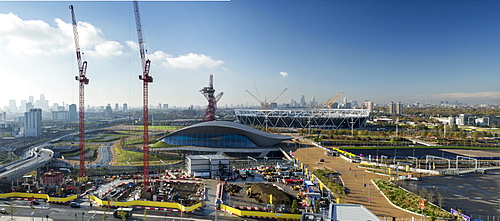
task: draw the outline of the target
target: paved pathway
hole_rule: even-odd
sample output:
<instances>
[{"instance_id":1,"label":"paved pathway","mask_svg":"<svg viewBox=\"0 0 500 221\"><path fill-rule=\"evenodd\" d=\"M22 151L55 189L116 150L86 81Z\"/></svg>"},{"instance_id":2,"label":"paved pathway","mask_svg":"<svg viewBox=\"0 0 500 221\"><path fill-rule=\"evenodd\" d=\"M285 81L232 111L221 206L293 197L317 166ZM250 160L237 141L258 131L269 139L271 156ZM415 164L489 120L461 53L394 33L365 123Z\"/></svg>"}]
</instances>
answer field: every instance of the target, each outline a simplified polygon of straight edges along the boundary
<instances>
[{"instance_id":1,"label":"paved pathway","mask_svg":"<svg viewBox=\"0 0 500 221\"><path fill-rule=\"evenodd\" d=\"M372 179L378 178L387 179L387 176L377 175L372 173L368 173L363 169L357 167L358 163L351 163L339 157L329 157L324 154L324 150L318 147L308 146L310 147L302 147L294 152L295 156L307 165L310 170L326 168L340 172L346 187L350 189L350 193L345 203L352 204L361 204L368 208L372 212L376 215L382 218L387 217L396 217L400 220L411 219L413 216L417 221L422 218L418 215L410 213L395 207L390 204L370 181ZM315 163L320 159L324 159L325 161L318 164ZM368 201L368 195L370 194L371 201ZM364 188L364 183L366 183L366 188Z\"/></svg>"}]
</instances>

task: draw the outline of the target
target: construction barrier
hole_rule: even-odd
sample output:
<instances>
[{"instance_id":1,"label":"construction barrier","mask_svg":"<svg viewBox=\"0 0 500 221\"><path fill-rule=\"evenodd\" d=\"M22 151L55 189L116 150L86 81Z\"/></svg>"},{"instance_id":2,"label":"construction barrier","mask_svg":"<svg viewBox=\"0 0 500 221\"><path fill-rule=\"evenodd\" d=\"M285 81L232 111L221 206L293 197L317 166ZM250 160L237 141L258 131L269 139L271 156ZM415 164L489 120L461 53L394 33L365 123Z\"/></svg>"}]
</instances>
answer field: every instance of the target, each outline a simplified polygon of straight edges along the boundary
<instances>
[{"instance_id":1,"label":"construction barrier","mask_svg":"<svg viewBox=\"0 0 500 221\"><path fill-rule=\"evenodd\" d=\"M120 207L138 207L161 208L170 208L177 209L183 212L187 213L191 213L197 210L203 206L201 202L192 206L186 207L180 204L176 203L167 202L145 201L138 200L122 202L116 201L108 201L102 200L91 194L88 198L97 204L101 206Z\"/></svg>"},{"instance_id":2,"label":"construction barrier","mask_svg":"<svg viewBox=\"0 0 500 221\"><path fill-rule=\"evenodd\" d=\"M222 204L220 204L220 208L227 213L241 217L251 218L270 219L295 219L300 220L302 214L298 214L278 213L265 212L253 211L249 211L241 210Z\"/></svg>"},{"instance_id":3,"label":"construction barrier","mask_svg":"<svg viewBox=\"0 0 500 221\"><path fill-rule=\"evenodd\" d=\"M8 193L0 194L0 198L16 199L19 198L18 200L28 200L32 198L35 199L44 199L46 200L50 203L68 203L73 200L77 199L79 197L76 195L72 195L68 197L50 197L49 195L45 194L34 193L30 193L10 192L12 193Z\"/></svg>"}]
</instances>

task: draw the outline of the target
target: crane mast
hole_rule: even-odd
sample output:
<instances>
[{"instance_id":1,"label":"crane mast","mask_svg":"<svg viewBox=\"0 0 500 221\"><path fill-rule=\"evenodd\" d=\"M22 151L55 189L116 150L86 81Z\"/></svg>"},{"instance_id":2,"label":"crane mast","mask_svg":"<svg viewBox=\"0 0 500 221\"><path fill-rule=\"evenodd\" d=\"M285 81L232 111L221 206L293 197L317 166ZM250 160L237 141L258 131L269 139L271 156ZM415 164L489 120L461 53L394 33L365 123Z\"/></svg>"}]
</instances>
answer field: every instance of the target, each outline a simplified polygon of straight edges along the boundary
<instances>
[{"instance_id":1,"label":"crane mast","mask_svg":"<svg viewBox=\"0 0 500 221\"><path fill-rule=\"evenodd\" d=\"M72 18L72 22L74 38L76 51L76 56L78 65L79 75L74 78L79 82L79 142L80 160L79 181L83 181L87 178L85 167L85 157L84 152L85 148L84 135L85 131L84 118L85 118L84 111L84 85L87 85L89 83L89 79L86 77L87 61L82 61L81 51L80 47L76 20L73 5L68 6L70 7Z\"/></svg>"},{"instance_id":2,"label":"crane mast","mask_svg":"<svg viewBox=\"0 0 500 221\"><path fill-rule=\"evenodd\" d=\"M143 184L146 189L149 185L149 147L148 124L148 84L153 82L153 78L149 75L150 65L150 60L146 58L146 52L144 46L145 45L142 32L142 26L140 18L139 10L138 1L133 1L137 32L142 66L142 75L139 75L139 79L143 81Z\"/></svg>"}]
</instances>

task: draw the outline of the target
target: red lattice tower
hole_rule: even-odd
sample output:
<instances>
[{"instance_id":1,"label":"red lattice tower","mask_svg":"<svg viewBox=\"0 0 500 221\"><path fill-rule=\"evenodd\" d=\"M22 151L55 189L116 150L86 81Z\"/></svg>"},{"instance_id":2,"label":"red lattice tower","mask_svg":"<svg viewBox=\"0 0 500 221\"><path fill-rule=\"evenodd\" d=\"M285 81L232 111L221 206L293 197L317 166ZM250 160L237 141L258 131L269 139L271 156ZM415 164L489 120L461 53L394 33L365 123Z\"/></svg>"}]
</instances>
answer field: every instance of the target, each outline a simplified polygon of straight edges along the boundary
<instances>
[{"instance_id":1,"label":"red lattice tower","mask_svg":"<svg viewBox=\"0 0 500 221\"><path fill-rule=\"evenodd\" d=\"M203 119L203 121L215 121L215 114L217 106L218 101L220 100L223 95L223 91L216 96L214 96L215 92L215 90L213 87L213 75L210 75L209 80L209 86L202 89L200 91L205 97L207 99L208 103Z\"/></svg>"},{"instance_id":2,"label":"red lattice tower","mask_svg":"<svg viewBox=\"0 0 500 221\"><path fill-rule=\"evenodd\" d=\"M80 165L79 176L80 180L86 177L85 162L85 156L84 152L85 148L85 129L84 120L85 116L84 111L84 93L85 91L83 86L89 84L89 80L86 76L87 63L86 61L82 62L81 55L82 55L79 43L79 39L78 35L76 18L75 17L73 4L69 6L71 12L72 18L72 22L74 37L76 52L77 64L78 62L79 75L74 78L79 82L79 141L80 161Z\"/></svg>"},{"instance_id":3,"label":"red lattice tower","mask_svg":"<svg viewBox=\"0 0 500 221\"><path fill-rule=\"evenodd\" d=\"M140 53L142 66L142 75L139 75L139 79L143 81L143 184L146 190L149 185L149 147L148 124L148 84L153 82L153 78L149 75L150 65L150 60L146 58L146 55L144 45L145 45L142 32L142 26L140 18L138 2L134 1L133 3L137 29L138 41L140 49Z\"/></svg>"}]
</instances>

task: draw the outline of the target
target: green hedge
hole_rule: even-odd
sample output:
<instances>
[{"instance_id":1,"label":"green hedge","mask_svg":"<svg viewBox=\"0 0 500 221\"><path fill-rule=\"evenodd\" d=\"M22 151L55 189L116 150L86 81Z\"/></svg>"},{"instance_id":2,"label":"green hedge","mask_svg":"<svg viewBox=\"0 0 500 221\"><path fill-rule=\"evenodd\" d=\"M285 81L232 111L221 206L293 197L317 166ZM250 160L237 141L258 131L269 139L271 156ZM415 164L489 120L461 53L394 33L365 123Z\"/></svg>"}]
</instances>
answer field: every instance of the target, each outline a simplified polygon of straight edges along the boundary
<instances>
[{"instance_id":1,"label":"green hedge","mask_svg":"<svg viewBox=\"0 0 500 221\"><path fill-rule=\"evenodd\" d=\"M393 183L386 180L380 179L374 179L373 181L392 203L404 209L421 214L420 203L421 197L411 192L406 191ZM423 213L431 217L448 218L454 217L452 214L426 201L425 206Z\"/></svg>"}]
</instances>

